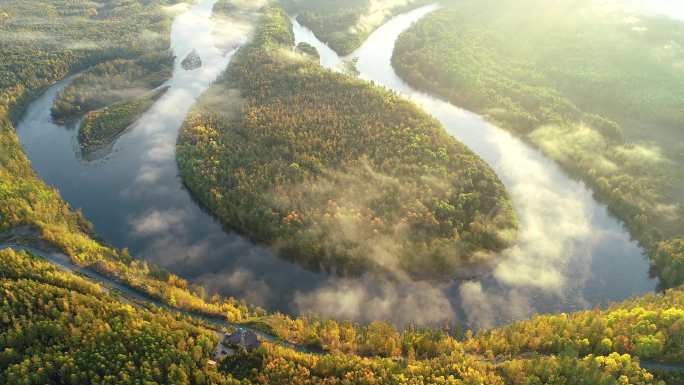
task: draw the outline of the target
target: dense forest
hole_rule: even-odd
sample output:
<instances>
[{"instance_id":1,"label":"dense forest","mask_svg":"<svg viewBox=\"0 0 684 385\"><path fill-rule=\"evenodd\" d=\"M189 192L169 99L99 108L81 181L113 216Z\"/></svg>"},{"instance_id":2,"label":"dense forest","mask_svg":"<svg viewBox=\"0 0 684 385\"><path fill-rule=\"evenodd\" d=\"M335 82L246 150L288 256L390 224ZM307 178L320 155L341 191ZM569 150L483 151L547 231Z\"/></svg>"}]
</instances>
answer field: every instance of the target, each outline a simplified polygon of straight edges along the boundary
<instances>
[{"instance_id":1,"label":"dense forest","mask_svg":"<svg viewBox=\"0 0 684 385\"><path fill-rule=\"evenodd\" d=\"M635 354L654 359L666 358L672 362L683 362L682 350L684 293L676 291L625 302L604 312L595 311L566 315L540 317L476 335L469 332L460 341L450 337L430 338L424 332L422 347L448 339L448 348L430 357L388 355L395 358L369 357L339 353L318 355L298 352L268 343L252 353L242 352L219 361L217 367L210 363L217 340L216 333L185 317L154 307L142 307L108 292L105 288L78 276L61 271L49 263L27 253L4 249L0 253L3 263L0 268L0 381L4 384L90 384L101 383L222 384L494 384L660 384L658 377L641 368ZM401 344L401 339L410 340L416 335L407 333L399 339L392 329L378 324L367 329L367 346L378 348Z\"/></svg>"},{"instance_id":2,"label":"dense forest","mask_svg":"<svg viewBox=\"0 0 684 385\"><path fill-rule=\"evenodd\" d=\"M264 315L263 311L234 300L214 296L208 297L203 289L161 269L135 260L124 250L116 250L94 240L91 224L77 211L64 202L56 190L48 186L35 175L15 133L13 126L28 102L52 83L87 67L113 60L137 58L149 51L156 52L168 50L169 23L173 14L163 9L167 2L130 1L110 2L90 10L97 3L89 2L87 7L73 3L58 3L39 0L3 2L3 14L7 15L0 24L0 55L3 59L0 63L0 242L30 243L57 249L68 255L77 264L89 266L163 302L177 307L239 321L259 315ZM150 31L156 31L160 40L141 39L141 35L150 35Z\"/></svg>"},{"instance_id":3,"label":"dense forest","mask_svg":"<svg viewBox=\"0 0 684 385\"><path fill-rule=\"evenodd\" d=\"M7 16L0 25L0 55L3 59L0 63L0 233L20 227L29 227L37 231L41 238L56 245L79 260L96 259L100 255L116 253L99 245L89 238L90 226L79 213L72 211L55 190L48 187L35 176L14 132L12 125L21 114L26 103L52 83L86 67L117 58L133 58L148 50L157 51L168 48L168 34L171 16L163 11L159 2L108 2L106 6L92 8L97 4L90 1L86 6L71 2L23 1L3 2ZM146 31L157 31L160 39L154 40L139 38Z\"/></svg>"},{"instance_id":4,"label":"dense forest","mask_svg":"<svg viewBox=\"0 0 684 385\"><path fill-rule=\"evenodd\" d=\"M343 2L335 0L283 0L281 1L288 13L297 15L297 20L315 33L318 38L325 42L340 55L348 55L358 48L375 29L381 25L391 17L412 8L433 2L429 0L406 0L402 1L384 0L348 0Z\"/></svg>"},{"instance_id":5,"label":"dense forest","mask_svg":"<svg viewBox=\"0 0 684 385\"><path fill-rule=\"evenodd\" d=\"M7 385L48 384L229 384L229 379L212 369L208 363L217 342L217 334L192 324L169 313L157 310L147 311L118 300L99 286L75 275L62 272L46 262L22 252L3 250L0 254L3 262L0 266L0 383Z\"/></svg>"},{"instance_id":6,"label":"dense forest","mask_svg":"<svg viewBox=\"0 0 684 385\"><path fill-rule=\"evenodd\" d=\"M424 18L399 38L393 59L397 72L412 85L438 94L457 105L483 114L496 123L524 137L592 187L599 199L607 202L611 211L625 222L632 233L653 255L655 269L667 287L683 283L681 251L668 246L684 235L684 176L681 165L684 148L677 137L684 114L684 79L681 64L684 54L679 43L684 33L684 25L665 18L627 15L620 11L591 2L575 7L568 1L550 3L536 0L525 0L523 5L518 1L466 1L451 5Z\"/></svg>"},{"instance_id":7,"label":"dense forest","mask_svg":"<svg viewBox=\"0 0 684 385\"><path fill-rule=\"evenodd\" d=\"M174 1L134 0L82 1L8 0L0 5L0 142L0 242L30 243L63 251L77 263L99 271L173 307L241 322L258 323L286 339L322 348L335 354L305 354L268 343L255 352L238 354L214 365L209 364L218 337L195 320L152 307L144 308L82 277L61 271L52 264L24 252L0 249L0 383L5 384L332 384L657 384L682 382L677 377L655 376L640 367L639 358L672 363L683 363L684 293L679 289L632 300L601 310L538 317L502 328L475 334L454 329L399 330L378 321L369 325L269 314L245 303L205 293L204 289L154 266L132 258L126 250L115 250L94 240L90 223L36 176L22 150L13 127L27 103L54 82L86 68L114 60L134 60L147 51L162 51L168 48L168 40L140 39L151 31L167 37L171 14L161 8ZM674 284L684 268L684 245L680 239L661 243L659 256ZM302 63L303 58L295 54L287 65ZM237 98L249 107L248 93ZM217 88L213 95L225 96L225 89ZM304 70L318 68L304 60ZM264 36L257 36L255 48Z\"/></svg>"},{"instance_id":8,"label":"dense forest","mask_svg":"<svg viewBox=\"0 0 684 385\"><path fill-rule=\"evenodd\" d=\"M139 98L129 101L124 101L113 104L100 110L91 112L86 115L83 121L78 134L78 139L81 150L84 154L109 145L113 142L113 140L138 119L158 99L167 91L168 87L163 87Z\"/></svg>"},{"instance_id":9,"label":"dense forest","mask_svg":"<svg viewBox=\"0 0 684 385\"><path fill-rule=\"evenodd\" d=\"M396 95L364 82L325 70L310 58L293 52L294 43L289 20L284 13L270 9L256 33L255 41L238 52L224 77L214 85L187 119L179 139L177 157L183 179L197 197L225 223L257 240L271 244L281 255L311 268L352 275L362 274L371 269L405 272L417 277L437 278L448 277L487 257L489 252L502 249L515 239L516 220L504 187L490 168L477 156L446 134L436 121Z\"/></svg>"}]
</instances>

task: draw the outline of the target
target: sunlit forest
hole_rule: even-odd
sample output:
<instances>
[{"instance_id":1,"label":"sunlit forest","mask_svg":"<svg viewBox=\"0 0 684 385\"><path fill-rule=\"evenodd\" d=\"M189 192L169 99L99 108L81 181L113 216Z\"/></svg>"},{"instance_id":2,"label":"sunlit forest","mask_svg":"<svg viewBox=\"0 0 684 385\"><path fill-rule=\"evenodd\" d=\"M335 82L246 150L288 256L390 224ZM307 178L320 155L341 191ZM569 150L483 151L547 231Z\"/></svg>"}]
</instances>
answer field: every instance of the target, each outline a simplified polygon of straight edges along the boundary
<instances>
[{"instance_id":1,"label":"sunlit forest","mask_svg":"<svg viewBox=\"0 0 684 385\"><path fill-rule=\"evenodd\" d=\"M684 384L684 196L684 4L678 1L404 0L0 0L0 384L274 384L463 385ZM561 208L574 214L551 218Z\"/></svg>"},{"instance_id":2,"label":"sunlit forest","mask_svg":"<svg viewBox=\"0 0 684 385\"><path fill-rule=\"evenodd\" d=\"M254 239L271 243L284 256L315 268L321 267L344 274L360 274L376 268L430 277L452 274L470 263L480 250L498 251L514 240L516 221L503 186L479 158L446 135L437 124L414 107L393 95L346 77L329 73L303 56L294 56L286 50L294 44L285 13L266 14L252 45L242 48L225 75L200 101L200 110L192 113L181 133L177 155L181 173L191 190L228 225L248 234Z\"/></svg>"},{"instance_id":3,"label":"sunlit forest","mask_svg":"<svg viewBox=\"0 0 684 385\"><path fill-rule=\"evenodd\" d=\"M219 331L193 319L155 306L145 306L123 300L102 286L70 273L28 253L2 249L3 264L0 273L0 292L2 296L2 356L0 378L7 384L79 383L137 383L141 381L175 384L313 384L317 383L426 384L463 384L467 383L524 384L532 380L540 383L651 384L662 378L677 380L677 374L656 373L657 377L642 368L632 354L651 359L682 359L681 324L684 320L681 290L619 304L604 312L592 311L570 315L544 316L478 335L453 335L446 331L407 331L400 335L389 325L373 324L361 331L352 326L347 333L360 333L353 341L360 346L354 355L336 350L328 354L305 353L269 343L255 351L239 353L226 358L217 366L210 363Z\"/></svg>"},{"instance_id":4,"label":"sunlit forest","mask_svg":"<svg viewBox=\"0 0 684 385\"><path fill-rule=\"evenodd\" d=\"M668 252L684 233L682 209L684 180L680 166L683 152L680 129L684 102L681 44L684 24L662 17L630 17L614 5L591 2L578 6L562 1L551 5L544 2L499 2L477 1L450 5L422 20L399 38L393 60L399 73L417 87L435 92L457 104L485 114L491 121L524 137L562 165L592 186L598 198L608 204L612 212L623 220L633 235L648 248L666 287L684 283L683 271L677 258L665 260L657 255ZM515 12L520 7L528 8L530 12Z\"/></svg>"}]
</instances>

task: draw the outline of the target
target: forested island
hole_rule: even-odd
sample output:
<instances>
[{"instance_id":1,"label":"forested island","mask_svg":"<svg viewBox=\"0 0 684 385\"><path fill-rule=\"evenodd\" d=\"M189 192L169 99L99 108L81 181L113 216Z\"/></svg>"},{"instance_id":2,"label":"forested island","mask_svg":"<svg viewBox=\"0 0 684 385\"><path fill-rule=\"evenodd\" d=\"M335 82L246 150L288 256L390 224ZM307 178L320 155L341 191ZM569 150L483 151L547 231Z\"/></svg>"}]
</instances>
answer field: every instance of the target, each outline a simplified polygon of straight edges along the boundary
<instances>
[{"instance_id":1,"label":"forested island","mask_svg":"<svg viewBox=\"0 0 684 385\"><path fill-rule=\"evenodd\" d=\"M283 5L288 13L297 15L297 20L315 33L318 38L325 42L340 55L348 55L358 48L375 29L393 16L416 7L432 3L432 0L407 0L403 1L383 0L348 0L343 2L335 0L282 0Z\"/></svg>"},{"instance_id":2,"label":"forested island","mask_svg":"<svg viewBox=\"0 0 684 385\"><path fill-rule=\"evenodd\" d=\"M397 43L393 63L400 76L413 86L438 94L456 105L481 113L493 122L522 136L590 185L599 199L607 203L611 211L626 223L634 237L649 250L656 271L668 287L684 283L684 272L681 249L671 248L671 244L680 244L684 231L684 175L681 166L684 152L677 128L684 117L684 75L681 70L682 50L676 43L684 31L683 23L657 16L627 17L619 10L593 3L575 7L568 1L550 3L536 0L517 1L471 1L448 3L447 7L428 16L402 35Z\"/></svg>"},{"instance_id":3,"label":"forested island","mask_svg":"<svg viewBox=\"0 0 684 385\"><path fill-rule=\"evenodd\" d=\"M504 187L490 168L476 155L448 135L436 121L398 96L367 83L325 70L316 61L292 52L294 44L290 21L282 11L270 9L266 14L253 42L239 51L233 59L227 72L203 97L182 128L177 149L177 157L183 179L195 196L225 223L254 239L269 244L281 255L311 268L347 275L359 275L371 270L399 271L421 278L448 278L490 257L490 253L505 248L515 240L516 219Z\"/></svg>"},{"instance_id":4,"label":"forested island","mask_svg":"<svg viewBox=\"0 0 684 385\"><path fill-rule=\"evenodd\" d=\"M129 101L122 101L99 110L87 113L84 118L78 134L78 139L81 150L84 155L112 144L115 139L120 135L146 111L150 108L153 103L162 96L168 89L168 87L163 87L140 98Z\"/></svg>"},{"instance_id":5,"label":"forested island","mask_svg":"<svg viewBox=\"0 0 684 385\"><path fill-rule=\"evenodd\" d=\"M87 156L95 151L109 146L168 89L159 87L171 77L174 59L167 49L157 51L145 52L131 59L114 59L96 65L80 74L63 90L59 93L51 109L51 115L56 121L64 123L68 120L83 118L79 128L78 141L82 155Z\"/></svg>"}]
</instances>

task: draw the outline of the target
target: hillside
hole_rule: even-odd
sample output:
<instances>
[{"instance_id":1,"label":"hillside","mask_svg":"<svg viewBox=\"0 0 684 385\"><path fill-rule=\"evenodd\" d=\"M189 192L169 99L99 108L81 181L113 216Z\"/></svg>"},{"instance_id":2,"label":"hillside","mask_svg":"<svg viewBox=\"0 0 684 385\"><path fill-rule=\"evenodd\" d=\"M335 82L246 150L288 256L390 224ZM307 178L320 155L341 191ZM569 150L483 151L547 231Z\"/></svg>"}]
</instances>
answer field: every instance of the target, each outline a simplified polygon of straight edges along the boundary
<instances>
[{"instance_id":1,"label":"hillside","mask_svg":"<svg viewBox=\"0 0 684 385\"><path fill-rule=\"evenodd\" d=\"M165 384L344 384L354 383L378 384L523 384L536 383L559 384L659 384L658 380L629 355L614 353L603 342L604 355L586 355L590 349L577 356L577 351L568 350L559 356L527 350L525 355L492 358L475 352L479 343L486 350L499 335L499 348L504 347L505 335L515 337L509 330L541 326L539 322L530 325L526 322L501 330L494 330L480 337L470 337L463 343L456 342L452 349L437 357L423 360L371 358L340 354L317 355L298 352L268 343L252 353L242 352L224 359L215 366L209 363L218 340L215 331L197 324L194 320L153 307L147 308L131 303L93 282L59 270L47 262L23 252L2 249L0 256L3 261L0 271L0 291L2 316L0 320L0 380L4 384L78 383L83 384L106 383L131 384L143 381ZM595 314L595 320L611 320L616 313L643 312L632 306L643 301L653 319L665 314L665 321L673 325L684 323L684 316L668 306L682 306L682 292L671 292L663 297L654 297L622 305L604 316ZM582 317L570 316L566 324L576 326ZM387 343L378 331L372 343ZM581 327L573 337L582 338Z\"/></svg>"},{"instance_id":2,"label":"hillside","mask_svg":"<svg viewBox=\"0 0 684 385\"><path fill-rule=\"evenodd\" d=\"M168 33L173 12L168 11L166 2L130 2L99 8L99 13L68 4L55 5L51 2L35 0L29 2L22 0L2 4L8 16L0 25L0 33L9 39L0 39L0 56L10 59L0 64L0 242L26 243L63 251L74 263L97 270L166 303L238 321L257 315L262 315L263 311L232 299L221 298L206 302L199 294L205 291L159 268L133 259L126 249L118 250L97 241L90 222L63 200L57 190L48 186L36 176L22 148L13 126L28 102L51 84L87 67L118 58L135 58L149 50L168 50ZM58 37L74 43L88 39L90 44L80 49L76 46L67 46L49 36ZM154 30L159 31L160 41L139 38ZM134 15L124 19L121 15Z\"/></svg>"}]
</instances>

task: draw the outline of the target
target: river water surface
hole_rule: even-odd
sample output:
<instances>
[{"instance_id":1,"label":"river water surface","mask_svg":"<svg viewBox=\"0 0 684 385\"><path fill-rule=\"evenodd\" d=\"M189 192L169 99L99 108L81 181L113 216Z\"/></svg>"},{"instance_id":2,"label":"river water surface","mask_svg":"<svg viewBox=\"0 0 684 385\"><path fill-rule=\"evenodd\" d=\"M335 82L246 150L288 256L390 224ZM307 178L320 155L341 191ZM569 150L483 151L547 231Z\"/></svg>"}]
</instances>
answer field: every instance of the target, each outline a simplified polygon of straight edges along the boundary
<instances>
[{"instance_id":1,"label":"river water surface","mask_svg":"<svg viewBox=\"0 0 684 385\"><path fill-rule=\"evenodd\" d=\"M366 321L377 318L399 322L436 323L457 318L467 320L474 326L487 326L539 313L587 308L653 290L656 282L648 277L648 261L617 220L608 215L605 207L595 202L585 185L569 178L552 162L513 136L483 121L480 117L408 88L394 73L389 61L397 35L436 7L431 5L397 17L376 31L354 55L359 58L358 67L365 79L372 80L415 101L440 120L448 132L469 146L492 166L509 189L521 222L521 239L519 245L507 251L491 274L479 280L438 284L400 280L386 282L370 276L353 279L342 279L310 272L274 256L268 251L225 229L193 200L179 179L174 150L179 127L196 99L229 63L233 53L218 48L229 44L216 45L211 10L215 0L203 0L174 19L170 42L177 59L169 91L117 141L109 155L97 161L81 160L76 147L75 130L52 123L49 110L58 92L66 86L71 79L56 84L30 106L16 129L35 170L48 183L56 187L73 207L82 208L86 217L95 224L96 232L115 247L128 247L132 254L155 262L214 291L244 299L270 309L294 313L314 311L327 315ZM333 69L341 60L309 31L295 23L296 40L309 42L319 48L325 65ZM202 68L187 72L177 64L194 48L204 62ZM236 45L246 38L245 33L234 33ZM221 25L222 29L244 30L243 26Z\"/></svg>"},{"instance_id":2,"label":"river water surface","mask_svg":"<svg viewBox=\"0 0 684 385\"><path fill-rule=\"evenodd\" d=\"M347 58L341 58L310 31L293 20L297 43L304 41L316 47L321 54L321 64L338 72L342 60L356 60L360 77L390 89L414 101L438 119L450 134L465 144L490 164L508 188L520 220L520 240L518 245L505 251L492 276L481 280L454 285L461 298L461 306L468 319L474 323L487 325L533 312L563 311L592 306L653 290L656 282L648 276L648 260L636 243L632 241L620 222L608 214L606 207L593 199L591 192L584 184L570 178L557 165L535 149L505 131L485 122L482 117L413 89L397 76L391 65L394 44L400 34L421 18L437 9L439 5L429 5L395 17L373 33L361 47Z\"/></svg>"},{"instance_id":3,"label":"river water surface","mask_svg":"<svg viewBox=\"0 0 684 385\"><path fill-rule=\"evenodd\" d=\"M244 26L235 25L234 44L215 41L217 27L211 17L211 10L216 0L204 0L175 18L171 31L171 46L176 56L175 70L168 84L171 88L152 108L117 141L110 155L96 161L86 161L80 158L77 151L76 130L57 125L51 121L50 108L58 92L66 86L71 79L58 83L30 105L17 130L24 148L38 174L48 183L58 188L65 199L75 208L81 208L96 230L106 241L118 247L128 247L133 255L144 257L185 277L203 282L212 290L218 290L270 306L278 304L276 299L267 298L263 292L273 290L277 293L293 286L290 281L299 282L303 290L316 276L281 260L233 233L224 231L221 225L195 203L179 179L175 156L175 146L179 128L196 99L227 66L234 52L222 50L218 46L232 46L247 38ZM203 63L202 68L187 72L179 64L195 48ZM268 280L268 287L261 283L262 278ZM260 277L250 276L257 271Z\"/></svg>"}]
</instances>

